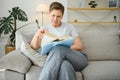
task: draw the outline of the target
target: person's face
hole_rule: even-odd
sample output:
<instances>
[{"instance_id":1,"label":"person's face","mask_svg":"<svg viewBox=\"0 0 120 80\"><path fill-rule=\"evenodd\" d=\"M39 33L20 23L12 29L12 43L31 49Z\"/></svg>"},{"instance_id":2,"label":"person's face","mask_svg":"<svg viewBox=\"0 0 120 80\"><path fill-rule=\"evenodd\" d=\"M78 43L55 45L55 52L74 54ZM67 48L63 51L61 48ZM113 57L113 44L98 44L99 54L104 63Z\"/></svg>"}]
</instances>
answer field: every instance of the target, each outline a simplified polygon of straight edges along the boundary
<instances>
[{"instance_id":1,"label":"person's face","mask_svg":"<svg viewBox=\"0 0 120 80\"><path fill-rule=\"evenodd\" d=\"M61 10L52 10L49 14L50 18L50 22L52 26L57 27L61 25L61 19L63 18L63 14L62 14Z\"/></svg>"}]
</instances>

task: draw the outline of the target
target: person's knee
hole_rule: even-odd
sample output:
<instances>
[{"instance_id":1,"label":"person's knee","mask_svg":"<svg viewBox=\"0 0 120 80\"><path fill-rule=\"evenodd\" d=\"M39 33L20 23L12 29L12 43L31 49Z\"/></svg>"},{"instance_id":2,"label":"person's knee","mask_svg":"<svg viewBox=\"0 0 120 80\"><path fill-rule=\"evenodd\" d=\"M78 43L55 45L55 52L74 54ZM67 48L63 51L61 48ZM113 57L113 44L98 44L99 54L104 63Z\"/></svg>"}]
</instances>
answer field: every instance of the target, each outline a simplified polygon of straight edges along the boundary
<instances>
[{"instance_id":1,"label":"person's knee","mask_svg":"<svg viewBox=\"0 0 120 80\"><path fill-rule=\"evenodd\" d=\"M59 54L61 50L60 51L60 46L56 46L54 47L50 50L49 54L54 55L52 54L57 54L58 53Z\"/></svg>"},{"instance_id":2,"label":"person's knee","mask_svg":"<svg viewBox=\"0 0 120 80\"><path fill-rule=\"evenodd\" d=\"M63 46L56 46L49 52L49 56L54 56L59 59L62 58L60 59L65 59L65 55L66 51L65 53L64 48Z\"/></svg>"},{"instance_id":3,"label":"person's knee","mask_svg":"<svg viewBox=\"0 0 120 80\"><path fill-rule=\"evenodd\" d=\"M60 51L65 49L67 47L61 46L56 46L52 49L54 50L58 50L56 51L60 50Z\"/></svg>"},{"instance_id":4,"label":"person's knee","mask_svg":"<svg viewBox=\"0 0 120 80\"><path fill-rule=\"evenodd\" d=\"M66 51L66 47L62 46L56 46L54 47L53 47L51 51L49 52L51 53L53 53L58 54L56 53L60 54L64 54Z\"/></svg>"},{"instance_id":5,"label":"person's knee","mask_svg":"<svg viewBox=\"0 0 120 80\"><path fill-rule=\"evenodd\" d=\"M61 51L61 46L55 46L55 48L54 46L50 52L54 52L57 51L57 52Z\"/></svg>"}]
</instances>

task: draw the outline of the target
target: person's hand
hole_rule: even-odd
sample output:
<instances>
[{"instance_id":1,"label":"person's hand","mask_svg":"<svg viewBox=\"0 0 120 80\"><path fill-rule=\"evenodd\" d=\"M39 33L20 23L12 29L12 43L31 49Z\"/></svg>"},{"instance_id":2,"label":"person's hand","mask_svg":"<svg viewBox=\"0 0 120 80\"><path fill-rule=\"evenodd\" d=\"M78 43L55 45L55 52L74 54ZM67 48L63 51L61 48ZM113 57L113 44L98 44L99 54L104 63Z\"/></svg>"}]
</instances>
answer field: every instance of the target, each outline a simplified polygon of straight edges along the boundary
<instances>
[{"instance_id":1,"label":"person's hand","mask_svg":"<svg viewBox=\"0 0 120 80\"><path fill-rule=\"evenodd\" d=\"M40 37L38 38L42 39L46 30L42 28L40 28L35 34L35 36Z\"/></svg>"}]
</instances>

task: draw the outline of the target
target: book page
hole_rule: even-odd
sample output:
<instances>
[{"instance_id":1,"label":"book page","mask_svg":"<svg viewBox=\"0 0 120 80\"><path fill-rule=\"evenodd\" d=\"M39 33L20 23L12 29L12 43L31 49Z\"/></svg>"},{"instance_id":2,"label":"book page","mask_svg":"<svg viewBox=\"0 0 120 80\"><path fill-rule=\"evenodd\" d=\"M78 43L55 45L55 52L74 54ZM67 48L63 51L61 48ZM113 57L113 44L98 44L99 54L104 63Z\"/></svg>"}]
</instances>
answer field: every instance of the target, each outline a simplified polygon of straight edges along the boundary
<instances>
[{"instance_id":1,"label":"book page","mask_svg":"<svg viewBox=\"0 0 120 80\"><path fill-rule=\"evenodd\" d=\"M59 37L59 38L55 35L51 33L47 32L45 32L44 36L41 43L41 47L44 45L48 44L48 43L57 41L66 40L71 38L73 37L67 36Z\"/></svg>"},{"instance_id":2,"label":"book page","mask_svg":"<svg viewBox=\"0 0 120 80\"><path fill-rule=\"evenodd\" d=\"M63 40L73 38L70 36L66 36L58 37L55 35L51 33L47 32L44 34L46 35L57 40Z\"/></svg>"},{"instance_id":3,"label":"book page","mask_svg":"<svg viewBox=\"0 0 120 80\"><path fill-rule=\"evenodd\" d=\"M51 33L47 32L45 32L45 35L50 37L53 38L57 39L58 37L55 35Z\"/></svg>"},{"instance_id":4,"label":"book page","mask_svg":"<svg viewBox=\"0 0 120 80\"><path fill-rule=\"evenodd\" d=\"M41 43L41 47L44 45L48 44L48 43L53 41L57 38L53 38L47 35L44 35L44 36Z\"/></svg>"},{"instance_id":5,"label":"book page","mask_svg":"<svg viewBox=\"0 0 120 80\"><path fill-rule=\"evenodd\" d=\"M58 38L60 39L58 40L65 40L73 38L70 36L63 36Z\"/></svg>"}]
</instances>

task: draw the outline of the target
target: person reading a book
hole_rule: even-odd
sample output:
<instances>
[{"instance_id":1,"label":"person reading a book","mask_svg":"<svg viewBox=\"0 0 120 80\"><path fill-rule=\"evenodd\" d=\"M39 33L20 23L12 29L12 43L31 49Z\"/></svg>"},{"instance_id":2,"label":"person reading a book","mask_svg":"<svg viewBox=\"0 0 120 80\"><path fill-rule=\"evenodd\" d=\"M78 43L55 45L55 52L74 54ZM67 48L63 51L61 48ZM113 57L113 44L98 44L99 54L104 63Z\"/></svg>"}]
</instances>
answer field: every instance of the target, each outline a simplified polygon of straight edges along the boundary
<instances>
[{"instance_id":1,"label":"person reading a book","mask_svg":"<svg viewBox=\"0 0 120 80\"><path fill-rule=\"evenodd\" d=\"M74 38L75 39L73 44L72 44L70 48L60 45L54 46L47 54L48 57L47 58L44 66L40 74L39 79L40 80L77 80L75 72L78 71L82 71L87 65L87 58L86 54L82 52L82 44L79 36L76 30L72 25L65 23L61 21L63 17L64 13L64 7L61 3L57 2L52 2L50 5L49 10L49 14L50 24L46 26L43 27L45 28L40 28L35 34L30 44L33 49L37 49L41 48L41 43L43 38L46 32L47 33L51 33L59 37L66 36L70 36Z\"/></svg>"}]
</instances>

